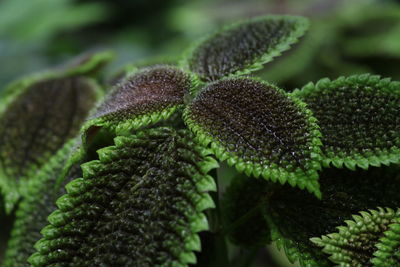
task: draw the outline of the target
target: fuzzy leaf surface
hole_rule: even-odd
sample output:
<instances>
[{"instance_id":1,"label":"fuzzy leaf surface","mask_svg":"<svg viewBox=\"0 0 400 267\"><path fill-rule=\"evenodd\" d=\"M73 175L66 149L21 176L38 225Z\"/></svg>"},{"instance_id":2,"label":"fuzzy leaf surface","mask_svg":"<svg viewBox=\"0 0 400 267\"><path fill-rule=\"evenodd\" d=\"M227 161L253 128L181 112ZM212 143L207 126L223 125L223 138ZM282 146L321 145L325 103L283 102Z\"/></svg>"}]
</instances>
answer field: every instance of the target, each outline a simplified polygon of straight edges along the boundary
<instances>
[{"instance_id":1,"label":"fuzzy leaf surface","mask_svg":"<svg viewBox=\"0 0 400 267\"><path fill-rule=\"evenodd\" d=\"M384 234L376 245L377 249L374 253L374 257L371 261L375 267L380 267L378 266L387 267L400 265L400 219L399 217L395 219L394 218L394 222L388 226L388 230L384 232Z\"/></svg>"},{"instance_id":2,"label":"fuzzy leaf surface","mask_svg":"<svg viewBox=\"0 0 400 267\"><path fill-rule=\"evenodd\" d=\"M248 175L260 176L273 181L283 183L287 182L291 185L305 188L319 196L318 174L320 155L320 134L314 118L302 102L289 96L278 88L265 82L244 78L222 80L211 84L200 92L184 112L184 119L191 130L196 134L199 141L204 145L210 144L218 159L227 161L229 165L235 165L239 172L244 172Z\"/></svg>"},{"instance_id":3,"label":"fuzzy leaf surface","mask_svg":"<svg viewBox=\"0 0 400 267\"><path fill-rule=\"evenodd\" d=\"M336 80L323 79L316 84L311 83L299 90L295 91L294 95L299 96L313 112L314 116L318 119L318 123L321 128L324 158L324 163L327 167L331 163L337 167L346 167L354 170L356 166L367 169L370 165L374 166L387 165L400 162L400 82L392 82L388 79L382 79L378 76L366 75L360 75L346 78L342 77Z\"/></svg>"},{"instance_id":4,"label":"fuzzy leaf surface","mask_svg":"<svg viewBox=\"0 0 400 267\"><path fill-rule=\"evenodd\" d=\"M206 81L213 81L231 75L246 74L261 68L263 64L270 62L274 57L278 56L284 51L290 48L290 45L296 42L304 34L308 27L308 22L306 18L294 16L265 16L256 18L229 26L209 37L194 47L188 57L188 65L190 70L200 76L201 80Z\"/></svg>"},{"instance_id":5,"label":"fuzzy leaf surface","mask_svg":"<svg viewBox=\"0 0 400 267\"><path fill-rule=\"evenodd\" d=\"M35 175L37 170L41 167L63 146L65 142L74 137L79 131L81 125L98 98L99 93L97 85L90 79L80 76L70 76L72 77L51 78L32 83L11 101L0 118L0 177L1 185L6 194L13 191L20 183Z\"/></svg>"},{"instance_id":6,"label":"fuzzy leaf surface","mask_svg":"<svg viewBox=\"0 0 400 267\"><path fill-rule=\"evenodd\" d=\"M398 167L372 167L368 170L359 170L353 171L345 169L326 169L321 173L320 180L322 199L320 200L305 192L286 186L274 188L271 192L265 211L270 227L275 230L272 234L272 239L282 244L289 253L288 257L295 261L305 262L302 266L307 266L311 262L326 262L327 256L322 255L319 247L309 240L313 237L317 237L335 232L337 227L343 224L345 220L352 219L352 215L363 211L380 207L387 207L393 209L397 209L400 202L400 179ZM312 266L324 266L320 263Z\"/></svg>"},{"instance_id":7,"label":"fuzzy leaf surface","mask_svg":"<svg viewBox=\"0 0 400 267\"><path fill-rule=\"evenodd\" d=\"M154 123L171 116L177 108L182 107L184 103L184 97L189 91L193 84L192 77L175 67L164 65L160 65L142 69L125 78L123 81L116 85L99 108L91 119L84 127L87 136L91 135L91 131L99 127L105 127L116 132L121 132L134 129Z\"/></svg>"},{"instance_id":8,"label":"fuzzy leaf surface","mask_svg":"<svg viewBox=\"0 0 400 267\"><path fill-rule=\"evenodd\" d=\"M43 166L28 186L27 192L20 201L16 213L16 217L10 239L9 239L3 265L4 267L23 266L29 266L27 260L31 254L35 252L34 245L41 237L40 230L48 224L47 218L56 208L55 201L66 192L63 186L57 186L57 182L63 170L72 149L74 140L72 140L65 145L57 154L50 159L48 163ZM74 168L62 183L64 185L73 178L79 177L79 165Z\"/></svg>"},{"instance_id":9,"label":"fuzzy leaf surface","mask_svg":"<svg viewBox=\"0 0 400 267\"><path fill-rule=\"evenodd\" d=\"M205 174L211 169L217 167L216 161L206 155L202 149L194 145L187 130L176 131L170 128L155 128L139 132L135 135L115 138L115 145L98 150L99 160L91 161L82 165L83 177L73 181L66 186L68 194L57 200L58 209L48 217L50 224L42 230L43 237L35 246L38 251L29 260L33 266L53 265L96 266L114 265L125 266L185 265L197 262L193 251L200 251L200 240L196 232L208 229L208 222L202 210L215 206L207 191L216 190L213 178Z\"/></svg>"},{"instance_id":10,"label":"fuzzy leaf surface","mask_svg":"<svg viewBox=\"0 0 400 267\"><path fill-rule=\"evenodd\" d=\"M374 251L377 249L375 245L378 243L380 238L384 236L384 232L388 230L390 224L392 224L400 219L400 209L395 210L388 208L387 209L379 208L380 209L360 212L360 215L353 215L351 220L345 220L346 225L337 227L339 231L331 234L325 235L320 238L312 238L311 241L319 246L323 247L323 252L330 254L329 259L339 266L372 266L372 259ZM395 266L399 263L397 260L397 264L389 266ZM389 265L378 265L381 266L387 266Z\"/></svg>"}]
</instances>

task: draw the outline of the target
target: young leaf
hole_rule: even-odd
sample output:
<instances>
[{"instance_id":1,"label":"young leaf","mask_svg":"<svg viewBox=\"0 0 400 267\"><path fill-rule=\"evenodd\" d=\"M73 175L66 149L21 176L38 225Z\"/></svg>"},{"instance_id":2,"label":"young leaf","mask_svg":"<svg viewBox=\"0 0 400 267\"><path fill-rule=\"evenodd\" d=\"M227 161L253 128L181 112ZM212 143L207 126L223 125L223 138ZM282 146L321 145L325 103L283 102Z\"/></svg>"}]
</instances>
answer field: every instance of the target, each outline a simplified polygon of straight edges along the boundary
<instances>
[{"instance_id":1,"label":"young leaf","mask_svg":"<svg viewBox=\"0 0 400 267\"><path fill-rule=\"evenodd\" d=\"M362 215L353 215L351 220L345 220L346 225L337 227L339 231L331 234L325 235L320 238L313 238L310 240L319 246L323 247L323 252L330 254L329 259L333 262L341 266L364 266L371 265L371 260L376 249L375 245L378 243L380 238L384 236L384 232L388 230L389 225L399 220L400 218L400 209L394 210L387 208L385 209L379 208L376 210L363 211L359 213Z\"/></svg>"},{"instance_id":2,"label":"young leaf","mask_svg":"<svg viewBox=\"0 0 400 267\"><path fill-rule=\"evenodd\" d=\"M308 19L296 16L275 16L265 16L252 19L229 26L225 28L196 45L188 55L188 68L197 74L204 81L213 81L230 75L247 74L261 68L263 64L270 62L274 57L278 56L284 51L290 48L290 45L296 42L304 34L308 27Z\"/></svg>"},{"instance_id":3,"label":"young leaf","mask_svg":"<svg viewBox=\"0 0 400 267\"><path fill-rule=\"evenodd\" d=\"M222 80L211 84L200 92L184 112L184 119L191 130L197 135L197 139L204 145L210 144L218 159L227 161L229 165L234 165L239 172L244 172L248 175L252 174L256 177L262 176L275 182L286 183L308 190L320 196L317 172L320 168L319 162L320 158L320 134L314 118L302 102L297 99L289 97L286 93L271 84L246 78L235 78Z\"/></svg>"},{"instance_id":4,"label":"young leaf","mask_svg":"<svg viewBox=\"0 0 400 267\"><path fill-rule=\"evenodd\" d=\"M344 166L354 170L356 166L366 169L371 165L377 166L400 162L400 82L392 82L388 79L381 79L377 76L367 75L360 75L346 78L342 77L336 80L322 79L315 85L311 83L293 93L306 102L316 118L321 129L323 146L323 151L325 158L324 163L326 167L331 163L338 168Z\"/></svg>"},{"instance_id":5,"label":"young leaf","mask_svg":"<svg viewBox=\"0 0 400 267\"><path fill-rule=\"evenodd\" d=\"M375 267L379 267L380 266L385 267L389 267L393 266L400 265L400 217L394 219L394 223L388 226L388 230L384 232L384 236L380 238L379 242L375 245L378 249L373 253L374 257L371 261Z\"/></svg>"},{"instance_id":6,"label":"young leaf","mask_svg":"<svg viewBox=\"0 0 400 267\"><path fill-rule=\"evenodd\" d=\"M163 65L145 68L125 78L125 80L117 85L98 109L93 117L84 127L86 138L94 128L105 127L116 132L123 132L153 123L171 116L177 108L182 107L184 103L184 97L193 85L192 77L175 67Z\"/></svg>"},{"instance_id":7,"label":"young leaf","mask_svg":"<svg viewBox=\"0 0 400 267\"><path fill-rule=\"evenodd\" d=\"M47 218L51 224L42 229L43 238L35 246L38 251L30 257L29 262L34 266L70 264L76 266L100 266L111 265L126 266L185 265L197 261L193 252L200 250L200 240L196 232L208 229L208 222L202 210L215 206L207 192L216 188L213 178L205 174L211 169L217 167L216 161L208 156L202 148L195 146L187 130L176 131L170 128L154 128L138 132L135 136L115 137L115 145L99 150L99 160L91 161L82 165L83 177L73 181L66 186L68 193L57 200L58 209Z\"/></svg>"},{"instance_id":8,"label":"young leaf","mask_svg":"<svg viewBox=\"0 0 400 267\"><path fill-rule=\"evenodd\" d=\"M3 259L3 267L22 266L26 266L28 257L35 252L33 245L41 238L40 231L47 223L47 216L56 209L55 203L56 199L65 193L64 187L57 186L57 182L67 161L75 140L69 142L43 166L35 177L31 179L25 194L19 203L16 213L16 217L10 239L9 239L5 256ZM67 177L64 182L76 177L73 173Z\"/></svg>"},{"instance_id":9,"label":"young leaf","mask_svg":"<svg viewBox=\"0 0 400 267\"><path fill-rule=\"evenodd\" d=\"M225 193L221 203L221 210L223 217L225 226L224 228L226 233L232 242L240 246L251 247L261 247L266 245L271 241L270 230L263 215L263 208L268 197L269 188L266 186L269 182L259 179L249 179L244 175L239 175L235 177Z\"/></svg>"},{"instance_id":10,"label":"young leaf","mask_svg":"<svg viewBox=\"0 0 400 267\"><path fill-rule=\"evenodd\" d=\"M320 176L321 191L323 198L319 200L303 191L287 186L272 190L266 206L265 213L271 229L276 229L272 234L272 239L281 241L292 260L307 261L320 262L326 261L326 257L321 254L319 248L309 238L330 234L346 220L351 219L352 215L364 210L375 209L380 206L396 209L400 201L400 183L399 168L385 167L376 168L372 167L368 170L351 171L346 169L325 169Z\"/></svg>"},{"instance_id":11,"label":"young leaf","mask_svg":"<svg viewBox=\"0 0 400 267\"><path fill-rule=\"evenodd\" d=\"M34 82L14 97L0 117L0 183L6 195L7 211L18 196L18 185L25 182L29 177L33 177L38 169L50 159L64 144L68 140L78 133L81 125L99 97L99 88L93 80L79 76L50 78Z\"/></svg>"}]
</instances>

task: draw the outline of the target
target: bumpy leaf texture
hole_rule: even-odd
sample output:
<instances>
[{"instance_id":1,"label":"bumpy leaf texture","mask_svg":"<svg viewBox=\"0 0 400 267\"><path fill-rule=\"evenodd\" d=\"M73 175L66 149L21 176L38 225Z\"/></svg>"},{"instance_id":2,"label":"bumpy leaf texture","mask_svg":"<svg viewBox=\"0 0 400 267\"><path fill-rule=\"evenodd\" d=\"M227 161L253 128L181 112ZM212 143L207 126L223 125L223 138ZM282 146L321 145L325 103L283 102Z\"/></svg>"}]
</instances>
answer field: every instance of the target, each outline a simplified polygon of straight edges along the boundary
<instances>
[{"instance_id":1,"label":"bumpy leaf texture","mask_svg":"<svg viewBox=\"0 0 400 267\"><path fill-rule=\"evenodd\" d=\"M353 215L351 220L346 220L346 225L337 227L339 231L331 234L325 235L320 238L312 238L312 242L322 247L324 252L330 255L329 259L340 266L372 266L371 260L373 256L373 252L377 249L375 245L379 242L380 237L384 236L384 232L388 230L390 224L397 222L400 218L400 209L395 210L379 208L380 209L359 212L362 215ZM375 265L378 266L397 266L400 262L398 261L393 265L385 265L387 262L383 265Z\"/></svg>"},{"instance_id":2,"label":"bumpy leaf texture","mask_svg":"<svg viewBox=\"0 0 400 267\"><path fill-rule=\"evenodd\" d=\"M161 65L145 68L127 77L115 87L98 109L94 116L85 126L87 136L91 135L91 131L100 127L106 127L113 131L118 132L134 129L150 124L169 117L176 109L183 106L184 102L184 97L189 91L193 84L193 81L191 76L172 66Z\"/></svg>"},{"instance_id":3,"label":"bumpy leaf texture","mask_svg":"<svg viewBox=\"0 0 400 267\"><path fill-rule=\"evenodd\" d=\"M240 246L251 247L262 247L269 243L271 239L269 228L263 214L263 206L265 206L268 195L269 188L265 185L269 182L262 180L248 179L248 177L243 175L239 175L235 177L225 193L221 203L223 217L225 226L224 228L232 242Z\"/></svg>"},{"instance_id":4,"label":"bumpy leaf texture","mask_svg":"<svg viewBox=\"0 0 400 267\"><path fill-rule=\"evenodd\" d=\"M67 141L78 133L81 125L98 98L99 92L97 86L93 80L80 76L70 76L72 77L49 78L33 83L16 96L9 104L0 118L0 180L6 193L13 190L25 178L33 177L38 169L50 159Z\"/></svg>"},{"instance_id":5,"label":"bumpy leaf texture","mask_svg":"<svg viewBox=\"0 0 400 267\"><path fill-rule=\"evenodd\" d=\"M283 91L268 83L244 78L233 78L222 80L211 84L200 92L186 109L184 113L185 120L191 130L196 134L199 141L205 145L210 144L219 160L227 160L229 165L235 165L239 172L244 172L248 175L261 176L272 181L287 182L291 185L305 188L319 196L318 174L320 155L320 144L318 127L310 113L302 102L288 96Z\"/></svg>"},{"instance_id":6,"label":"bumpy leaf texture","mask_svg":"<svg viewBox=\"0 0 400 267\"><path fill-rule=\"evenodd\" d=\"M379 242L375 245L377 249L374 253L374 257L371 261L374 266L380 266L385 267L396 266L400 265L400 218L394 219L394 223L388 226L388 230L384 232L384 236L380 238Z\"/></svg>"},{"instance_id":7,"label":"bumpy leaf texture","mask_svg":"<svg viewBox=\"0 0 400 267\"><path fill-rule=\"evenodd\" d=\"M44 238L34 245L38 251L28 260L35 266L51 265L96 266L130 266L183 265L197 261L193 252L200 250L200 240L196 232L208 229L207 219L202 211L213 206L213 201L207 193L210 190L216 190L213 178L205 174L218 165L215 160L205 155L204 150L194 144L187 130L176 131L170 128L155 128L138 132L135 136L117 137L113 146L99 150L99 159L82 165L83 177L73 181L66 186L68 193L56 201L59 209L49 216L50 225L41 230Z\"/></svg>"},{"instance_id":8,"label":"bumpy leaf texture","mask_svg":"<svg viewBox=\"0 0 400 267\"><path fill-rule=\"evenodd\" d=\"M293 16L265 16L256 18L243 22L232 25L211 36L193 48L188 57L188 63L189 69L199 75L200 79L206 81L213 81L234 74L245 74L261 68L263 64L267 63L277 56L283 51L289 49L291 44L295 43L305 32L308 27L308 22L306 18Z\"/></svg>"},{"instance_id":9,"label":"bumpy leaf texture","mask_svg":"<svg viewBox=\"0 0 400 267\"><path fill-rule=\"evenodd\" d=\"M361 75L346 78L342 77L336 80L323 79L316 84L311 83L299 90L295 91L294 95L301 97L306 102L316 118L321 129L323 146L323 151L325 158L324 163L327 167L331 163L338 168L344 165L348 168L353 169L357 166L367 169L369 165L377 166L400 162L400 82L392 82L388 79L382 79L378 76Z\"/></svg>"},{"instance_id":10,"label":"bumpy leaf texture","mask_svg":"<svg viewBox=\"0 0 400 267\"><path fill-rule=\"evenodd\" d=\"M38 173L32 180L29 185L26 193L19 203L16 214L16 218L10 239L8 243L3 265L4 267L23 266L28 266L27 260L30 255L35 252L34 245L41 237L40 230L48 224L47 219L48 215L56 209L55 201L65 193L65 187L58 184L63 169L66 164L73 146L74 139L65 145L57 154L50 159L48 163L43 166ZM75 172L80 171L79 164L71 170L69 175L64 179L63 184L80 175Z\"/></svg>"},{"instance_id":11,"label":"bumpy leaf texture","mask_svg":"<svg viewBox=\"0 0 400 267\"><path fill-rule=\"evenodd\" d=\"M344 221L351 219L353 215L363 211L379 207L398 208L400 201L400 179L398 167L372 167L368 170L351 171L346 169L327 169L323 171L320 177L321 190L323 198L319 200L303 191L286 186L273 190L266 207L265 213L269 220L271 229L277 229L272 235L273 239L283 243L287 251L291 252L292 261L299 260L305 266L314 262L313 266L324 266L320 262L326 260L317 246L311 242L310 238L329 234L335 232L336 227L342 225ZM309 258L304 261L304 257Z\"/></svg>"}]
</instances>

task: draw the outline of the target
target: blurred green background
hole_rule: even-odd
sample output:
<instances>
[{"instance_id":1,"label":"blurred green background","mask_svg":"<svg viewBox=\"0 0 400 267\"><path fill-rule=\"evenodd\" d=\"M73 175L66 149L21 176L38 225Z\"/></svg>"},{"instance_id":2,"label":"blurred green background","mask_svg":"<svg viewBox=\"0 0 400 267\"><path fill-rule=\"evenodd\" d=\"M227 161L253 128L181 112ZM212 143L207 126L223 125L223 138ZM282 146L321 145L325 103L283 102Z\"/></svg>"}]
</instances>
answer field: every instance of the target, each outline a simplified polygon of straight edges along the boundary
<instances>
[{"instance_id":1,"label":"blurred green background","mask_svg":"<svg viewBox=\"0 0 400 267\"><path fill-rule=\"evenodd\" d=\"M116 59L107 67L105 80L109 79L125 65L166 56L173 58L179 58L187 47L195 40L229 22L264 14L299 14L311 18L311 27L307 35L289 51L257 73L265 79L276 83L288 91L324 77L335 78L339 76L363 73L374 73L400 80L400 1L388 0L195 0L58 0L0 0L0 90L13 80L25 75L54 67L81 53L101 49L110 49L116 52ZM231 245L230 253L242 267L248 255L256 253L259 258L248 266L294 266L286 261L284 256L273 247L259 250L241 250Z\"/></svg>"},{"instance_id":2,"label":"blurred green background","mask_svg":"<svg viewBox=\"0 0 400 267\"><path fill-rule=\"evenodd\" d=\"M312 26L307 36L293 49L285 53L283 57L270 64L259 74L264 78L277 83L289 90L302 85L306 82L324 77L334 78L340 75L371 72L399 79L400 47L400 12L399 1L381 0L199 0L112 0L0 0L0 88L17 77L58 65L83 52L100 49L113 49L118 56L105 72L110 76L125 64L163 56L179 57L187 46L194 40L226 23L240 19L268 13L299 14L309 17L312 21Z\"/></svg>"}]
</instances>

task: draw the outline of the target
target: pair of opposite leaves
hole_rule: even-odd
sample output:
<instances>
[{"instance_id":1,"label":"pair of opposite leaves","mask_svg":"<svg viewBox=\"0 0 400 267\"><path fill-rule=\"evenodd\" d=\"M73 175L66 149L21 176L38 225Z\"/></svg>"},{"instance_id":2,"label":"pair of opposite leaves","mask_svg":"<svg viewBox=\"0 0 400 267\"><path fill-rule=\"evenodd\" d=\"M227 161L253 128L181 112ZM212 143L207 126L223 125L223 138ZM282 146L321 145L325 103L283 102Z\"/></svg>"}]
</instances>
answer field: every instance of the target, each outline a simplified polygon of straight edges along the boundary
<instances>
[{"instance_id":1,"label":"pair of opposite leaves","mask_svg":"<svg viewBox=\"0 0 400 267\"><path fill-rule=\"evenodd\" d=\"M302 89L289 94L270 84L255 79L234 77L254 71L286 49L302 35L307 27L307 20L297 17L269 16L234 25L210 37L192 49L182 67L195 74L189 74L178 68L170 66L156 66L144 69L127 77L112 91L83 128L86 146L90 146L90 141L98 129L105 128L117 135L128 135L133 130L170 117L174 112L184 108L183 118L203 148L198 148L197 157L208 158L203 150L211 143L212 152L220 160L224 160L249 175L258 176L307 189L320 197L319 185L317 180L321 162L327 167L331 162L338 167L344 165L351 169L398 162L399 131L398 127L399 85L379 77L366 75L339 79L335 81L323 80L316 85L310 84ZM111 253L119 254L130 246L120 245L121 251L100 246L104 243L87 233L95 224L100 234L111 227L108 223L91 224L89 219L111 211L106 204L120 193L128 178L124 177L119 185L116 179L122 173L136 172L141 179L130 181L132 192L144 190L146 197L133 194L138 199L151 199L151 190L161 192L162 184L151 182L146 188L141 188L145 176L150 180L167 172L174 177L182 176L180 183L188 183L194 176L195 189L184 189L175 186L184 197L175 201L181 205L172 212L163 207L152 215L170 214L179 215L175 220L184 222L186 235L179 235L183 230L179 227L168 230L178 236L171 235L163 245L157 244L152 248L136 249L131 255L121 259L121 264L131 262L133 258L146 263L154 257L161 262L189 263L196 261L192 251L200 249L195 229L202 229L199 217L203 209L212 206L204 193L213 188L206 173L199 165L208 171L214 164L210 159L194 161L195 156L181 148L174 160L184 155L185 160L176 162L191 162L188 167L177 173L165 169L170 163L157 166L159 162L169 162L168 157L173 151L189 141L193 136L186 130L177 131L163 128L126 138L117 138L114 146L99 153L99 160L83 166L83 179L78 179L67 187L69 193L57 202L60 209L48 218L52 224L43 231L44 239L36 245L39 252L31 258L31 262L39 265L48 262L69 261L73 254L77 262L90 262L90 256L106 253L98 261L112 261L116 256ZM14 150L3 149L3 169L19 169L17 177L22 177L20 163L9 163L6 159ZM103 174L116 183L115 188L106 194L106 188L110 180L90 180ZM74 255L82 242L79 238L87 240L85 253ZM137 223L149 232L150 216ZM146 165L143 161L143 154L151 156L155 151L157 156ZM137 151L123 152L123 147L131 143ZM14 120L6 112L2 121L6 125ZM184 204L195 207L192 215L186 213ZM86 227L78 223L81 228L70 226L72 222L87 222ZM35 157L49 159L48 153L37 153ZM121 216L121 223L135 224L126 219L127 214ZM131 244L137 237L131 233L139 228L126 230L131 234ZM185 241L183 247L173 242L177 238ZM19 97L8 107L29 105L18 104ZM110 203L121 207L124 203L120 200ZM149 201L149 206L143 205L142 209L158 206ZM122 160L127 160L129 168L124 170ZM97 199L98 194L105 194L104 199ZM149 144L156 145L146 153ZM155 137L153 141L147 138L145 134ZM24 156L23 163L32 158ZM85 206L85 202L98 204ZM40 132L38 127L33 136ZM381 103L389 103L385 108ZM8 136L19 136L15 133ZM29 92L32 86L24 92Z\"/></svg>"}]
</instances>

